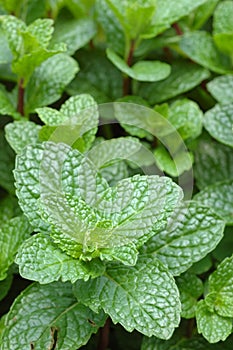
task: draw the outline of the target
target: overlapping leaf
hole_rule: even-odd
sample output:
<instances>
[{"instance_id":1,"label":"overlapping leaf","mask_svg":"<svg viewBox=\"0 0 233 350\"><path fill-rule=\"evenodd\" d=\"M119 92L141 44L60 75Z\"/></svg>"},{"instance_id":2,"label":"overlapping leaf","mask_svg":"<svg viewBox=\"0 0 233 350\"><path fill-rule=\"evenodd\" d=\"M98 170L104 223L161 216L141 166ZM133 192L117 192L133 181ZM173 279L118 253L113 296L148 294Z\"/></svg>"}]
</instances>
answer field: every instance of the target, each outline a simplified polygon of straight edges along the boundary
<instances>
[{"instance_id":1,"label":"overlapping leaf","mask_svg":"<svg viewBox=\"0 0 233 350\"><path fill-rule=\"evenodd\" d=\"M208 83L207 84L207 88L208 90L215 99L220 103L225 104L230 103L228 104L233 103L232 88L233 90L233 75L228 74L230 75L227 75L219 76L215 78Z\"/></svg>"}]
</instances>

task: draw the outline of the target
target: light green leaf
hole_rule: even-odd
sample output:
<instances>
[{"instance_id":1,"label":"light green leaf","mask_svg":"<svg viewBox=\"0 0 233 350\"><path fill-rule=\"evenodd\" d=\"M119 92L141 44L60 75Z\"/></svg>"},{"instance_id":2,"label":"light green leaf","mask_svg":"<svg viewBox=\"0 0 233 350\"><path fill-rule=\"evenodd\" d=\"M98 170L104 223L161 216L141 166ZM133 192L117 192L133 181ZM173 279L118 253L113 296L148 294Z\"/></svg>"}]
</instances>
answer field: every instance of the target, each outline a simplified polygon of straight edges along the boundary
<instances>
[{"instance_id":1,"label":"light green leaf","mask_svg":"<svg viewBox=\"0 0 233 350\"><path fill-rule=\"evenodd\" d=\"M19 54L21 49L23 45L23 39L21 35L21 32L26 31L26 25L23 21L19 19L14 16L1 16L1 21L2 27L6 36L10 48L14 57L15 58L19 57Z\"/></svg>"},{"instance_id":2,"label":"light green leaf","mask_svg":"<svg viewBox=\"0 0 233 350\"><path fill-rule=\"evenodd\" d=\"M122 95L122 89L123 81L121 72L106 58L105 52L96 49L94 50L90 51L79 50L79 56L80 72L78 75L71 83L66 89L70 95L73 95L85 93L92 95L95 100L99 103L103 103L107 102L112 101L118 98Z\"/></svg>"},{"instance_id":3,"label":"light green leaf","mask_svg":"<svg viewBox=\"0 0 233 350\"><path fill-rule=\"evenodd\" d=\"M224 52L231 54L233 53L233 24L232 26L233 20L233 5L232 1L222 1L217 7L214 13L213 20L213 37L216 44L219 48L221 50Z\"/></svg>"},{"instance_id":4,"label":"light green leaf","mask_svg":"<svg viewBox=\"0 0 233 350\"><path fill-rule=\"evenodd\" d=\"M21 248L19 250L15 261L19 266L20 275L31 280L37 281L41 284L46 284L60 280L63 282L70 281L73 283L80 279L87 280L91 277L94 278L103 274L106 266L97 259L93 260L90 262L84 262L69 256L58 248L49 238L42 234L37 234L32 237L22 244Z\"/></svg>"},{"instance_id":5,"label":"light green leaf","mask_svg":"<svg viewBox=\"0 0 233 350\"><path fill-rule=\"evenodd\" d=\"M16 119L20 118L20 114L16 111L16 103L14 103L14 97L12 93L7 92L4 86L0 84L0 114L4 115L8 115L13 117Z\"/></svg>"},{"instance_id":6,"label":"light green leaf","mask_svg":"<svg viewBox=\"0 0 233 350\"><path fill-rule=\"evenodd\" d=\"M0 64L5 64L11 62L12 58L12 56L8 43L7 39L3 30L0 27L0 45L1 49L0 54Z\"/></svg>"},{"instance_id":7,"label":"light green leaf","mask_svg":"<svg viewBox=\"0 0 233 350\"><path fill-rule=\"evenodd\" d=\"M129 67L125 61L118 55L112 50L109 47L107 50L107 56L112 63L121 71L130 77L136 80L141 81L148 81L152 82L161 80L165 79L169 75L171 70L169 64L158 61L140 61L134 64L133 66Z\"/></svg>"},{"instance_id":8,"label":"light green leaf","mask_svg":"<svg viewBox=\"0 0 233 350\"><path fill-rule=\"evenodd\" d=\"M206 298L206 304L212 308L216 312L221 316L229 317L233 317L233 256L225 259L218 265L217 270L212 273L209 278L209 284L208 282L209 289L209 293Z\"/></svg>"},{"instance_id":9,"label":"light green leaf","mask_svg":"<svg viewBox=\"0 0 233 350\"><path fill-rule=\"evenodd\" d=\"M211 208L219 215L224 219L227 224L233 224L233 210L232 206L233 196L233 180L227 180L229 181L218 182L214 184L204 188L202 191L195 195L194 199L203 205L207 206Z\"/></svg>"},{"instance_id":10,"label":"light green leaf","mask_svg":"<svg viewBox=\"0 0 233 350\"><path fill-rule=\"evenodd\" d=\"M200 260L216 247L216 246L223 237L224 226L224 221L217 215L207 207L205 207L196 202L193 201L184 203L177 208L169 219L166 228L156 233L141 249L143 254L153 254L165 264L173 275L179 275L186 270L195 262Z\"/></svg>"},{"instance_id":11,"label":"light green leaf","mask_svg":"<svg viewBox=\"0 0 233 350\"><path fill-rule=\"evenodd\" d=\"M197 32L186 33L182 38L180 42L180 47L187 56L195 62L217 73L224 74L228 73L232 73L231 65L230 61L227 56L225 56L218 51L211 36L208 32L202 31L195 31Z\"/></svg>"},{"instance_id":12,"label":"light green leaf","mask_svg":"<svg viewBox=\"0 0 233 350\"><path fill-rule=\"evenodd\" d=\"M75 294L80 301L94 310L101 308L110 316L114 323L120 323L126 330L130 332L135 329L148 336L154 335L163 339L168 339L179 323L180 306L178 290L172 277L163 264L153 257L139 259L136 266L132 267L125 267L121 265L113 265L108 267L105 275L86 282L80 281L76 282L74 290Z\"/></svg>"},{"instance_id":13,"label":"light green leaf","mask_svg":"<svg viewBox=\"0 0 233 350\"><path fill-rule=\"evenodd\" d=\"M203 5L199 6L195 11L195 12L190 14L191 17L193 17L192 20L192 29L197 30L201 28L204 24L212 15L216 6L219 1L220 0L206 0Z\"/></svg>"},{"instance_id":14,"label":"light green leaf","mask_svg":"<svg viewBox=\"0 0 233 350\"><path fill-rule=\"evenodd\" d=\"M233 86L233 75L228 74L230 75L219 76L215 78L208 83L206 85L208 90L215 99L220 103L224 104L233 103L233 98L232 94Z\"/></svg>"},{"instance_id":15,"label":"light green leaf","mask_svg":"<svg viewBox=\"0 0 233 350\"><path fill-rule=\"evenodd\" d=\"M8 292L11 287L13 279L13 274L11 273L9 273L5 279L1 281L0 282L0 301L5 298ZM1 334L1 330L0 332Z\"/></svg>"},{"instance_id":16,"label":"light green leaf","mask_svg":"<svg viewBox=\"0 0 233 350\"><path fill-rule=\"evenodd\" d=\"M127 164L123 161L119 161L119 162L111 164L107 166L100 169L100 173L103 178L108 182L110 186L114 186L121 180L125 178L129 177L129 173Z\"/></svg>"},{"instance_id":17,"label":"light green leaf","mask_svg":"<svg viewBox=\"0 0 233 350\"><path fill-rule=\"evenodd\" d=\"M45 48L49 45L54 30L53 25L53 20L48 18L46 19L41 19L39 18L37 19L27 27L27 32L37 39L38 43L40 43L41 46Z\"/></svg>"},{"instance_id":18,"label":"light green leaf","mask_svg":"<svg viewBox=\"0 0 233 350\"><path fill-rule=\"evenodd\" d=\"M188 91L192 89L210 76L209 71L201 67L189 62L183 61L185 62L175 62L172 66L171 74L164 80L159 82L153 83L145 83L140 85L139 90L139 94L144 98L149 101L151 105L162 102Z\"/></svg>"},{"instance_id":19,"label":"light green leaf","mask_svg":"<svg viewBox=\"0 0 233 350\"><path fill-rule=\"evenodd\" d=\"M225 341L227 337L231 334L232 330L232 319L230 318L223 317L215 313L209 311L208 307L203 299L198 304L196 314L197 326L198 332L202 334L210 343L216 343L220 341Z\"/></svg>"},{"instance_id":20,"label":"light green leaf","mask_svg":"<svg viewBox=\"0 0 233 350\"><path fill-rule=\"evenodd\" d=\"M202 189L217 182L222 181L233 179L233 153L232 148L226 146L217 142L210 138L206 139L200 140L196 149L195 153L194 174L196 179L196 183L198 188Z\"/></svg>"},{"instance_id":21,"label":"light green leaf","mask_svg":"<svg viewBox=\"0 0 233 350\"><path fill-rule=\"evenodd\" d=\"M8 144L5 138L4 133L1 129L0 131L0 151L1 149L0 156L0 186L10 193L13 194L15 191L14 182L13 171L15 164L15 155L13 151L9 145Z\"/></svg>"},{"instance_id":22,"label":"light green leaf","mask_svg":"<svg viewBox=\"0 0 233 350\"><path fill-rule=\"evenodd\" d=\"M203 284L201 280L196 275L186 272L186 273L177 278L176 281L180 293L180 297L182 309L181 316L184 318L189 319L195 317L195 313L196 309L197 301L203 293Z\"/></svg>"},{"instance_id":23,"label":"light green leaf","mask_svg":"<svg viewBox=\"0 0 233 350\"><path fill-rule=\"evenodd\" d=\"M0 276L0 280L6 279L8 269L12 264L14 260L16 254L19 247L25 239L29 237L29 235L32 231L31 227L29 226L28 221L25 216L20 216L11 219L3 225L1 226L0 231L0 272L1 270Z\"/></svg>"},{"instance_id":24,"label":"light green leaf","mask_svg":"<svg viewBox=\"0 0 233 350\"><path fill-rule=\"evenodd\" d=\"M54 102L59 99L62 93L65 88L75 76L79 69L77 62L72 58L64 54L57 54L44 62L35 70L28 84L26 89L25 102L25 109L26 113L33 112L36 108L45 106L50 104Z\"/></svg>"},{"instance_id":25,"label":"light green leaf","mask_svg":"<svg viewBox=\"0 0 233 350\"><path fill-rule=\"evenodd\" d=\"M111 261L115 260L119 261L125 265L129 266L133 266L136 264L138 256L138 251L135 247L134 245L126 245L128 246L123 246L110 249L106 248L101 249L100 254L100 259L103 260L107 260Z\"/></svg>"},{"instance_id":26,"label":"light green leaf","mask_svg":"<svg viewBox=\"0 0 233 350\"><path fill-rule=\"evenodd\" d=\"M62 20L58 20L55 25L55 30L53 38L51 42L53 44L60 43L64 43L67 45L67 49L66 54L72 55L79 49L87 44L93 37L96 33L96 27L95 23L91 18L73 19L66 19L62 18Z\"/></svg>"},{"instance_id":27,"label":"light green leaf","mask_svg":"<svg viewBox=\"0 0 233 350\"><path fill-rule=\"evenodd\" d=\"M23 149L25 147L30 144L36 144L38 141L38 137L41 126L38 125L33 122L27 121L17 121L13 123L10 123L5 127L6 137L7 140L16 153L20 153Z\"/></svg>"},{"instance_id":28,"label":"light green leaf","mask_svg":"<svg viewBox=\"0 0 233 350\"><path fill-rule=\"evenodd\" d=\"M92 334L97 332L98 328L103 326L105 321L106 317L103 313L96 314L89 309L78 302L73 296L71 284L65 283L57 282L52 284L42 285L35 283L31 285L18 296L13 305L5 320L5 325L2 337L1 346L1 350L7 350L11 349L18 350L34 348L43 349L51 349L55 346L57 350L69 349L70 350L75 350L86 344ZM17 318L17 322L13 321Z\"/></svg>"},{"instance_id":29,"label":"light green leaf","mask_svg":"<svg viewBox=\"0 0 233 350\"><path fill-rule=\"evenodd\" d=\"M214 107L205 113L204 124L204 126L211 136L218 140L220 142L233 147L233 103L229 104L223 105L218 104Z\"/></svg>"}]
</instances>

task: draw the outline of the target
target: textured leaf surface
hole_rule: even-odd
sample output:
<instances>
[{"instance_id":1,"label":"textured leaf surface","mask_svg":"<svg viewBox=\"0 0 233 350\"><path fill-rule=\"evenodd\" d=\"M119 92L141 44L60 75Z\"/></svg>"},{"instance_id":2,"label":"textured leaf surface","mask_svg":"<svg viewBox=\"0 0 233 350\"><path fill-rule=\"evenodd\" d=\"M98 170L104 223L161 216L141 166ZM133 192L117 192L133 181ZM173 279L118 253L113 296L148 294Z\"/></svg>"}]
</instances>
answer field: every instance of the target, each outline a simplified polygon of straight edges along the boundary
<instances>
[{"instance_id":1,"label":"textured leaf surface","mask_svg":"<svg viewBox=\"0 0 233 350\"><path fill-rule=\"evenodd\" d=\"M198 202L213 209L219 215L229 224L233 224L233 210L232 206L233 196L233 180L228 180L230 181L219 182L210 186L206 187L194 197Z\"/></svg>"},{"instance_id":2,"label":"textured leaf surface","mask_svg":"<svg viewBox=\"0 0 233 350\"><path fill-rule=\"evenodd\" d=\"M13 218L0 227L0 272L1 270L0 276L0 280L4 279L7 275L7 271L13 262L16 254L19 247L26 238L28 238L32 230L28 223L28 221L25 216L21 216Z\"/></svg>"},{"instance_id":3,"label":"textured leaf surface","mask_svg":"<svg viewBox=\"0 0 233 350\"><path fill-rule=\"evenodd\" d=\"M87 280L91 277L94 278L104 273L105 265L98 260L92 260L92 262L84 262L77 259L74 259L63 252L47 237L40 234L33 236L23 244L19 250L15 261L19 266L20 274L25 278L36 281L42 284L46 284L60 280L63 282L70 281L73 283L79 279Z\"/></svg>"},{"instance_id":4,"label":"textured leaf surface","mask_svg":"<svg viewBox=\"0 0 233 350\"><path fill-rule=\"evenodd\" d=\"M38 141L38 135L41 128L42 127L38 125L33 122L27 121L15 121L14 123L10 123L5 127L6 137L7 140L16 153L20 153L23 149L25 147L30 144L36 144Z\"/></svg>"},{"instance_id":5,"label":"textured leaf surface","mask_svg":"<svg viewBox=\"0 0 233 350\"><path fill-rule=\"evenodd\" d=\"M45 106L50 104L54 102L59 99L66 85L68 85L75 76L79 69L78 65L76 61L70 57L64 54L57 54L44 62L35 70L28 84L26 89L25 104L26 113L33 112L36 108Z\"/></svg>"},{"instance_id":6,"label":"textured leaf surface","mask_svg":"<svg viewBox=\"0 0 233 350\"><path fill-rule=\"evenodd\" d=\"M4 134L4 133L1 129L0 134L0 150L1 148L0 157L0 186L6 190L10 193L14 193L15 190L14 185L14 181L13 172L15 161L15 155L13 151L6 141Z\"/></svg>"},{"instance_id":7,"label":"textured leaf surface","mask_svg":"<svg viewBox=\"0 0 233 350\"><path fill-rule=\"evenodd\" d=\"M96 314L86 307L78 303L73 294L71 284L57 282L56 283L45 285L41 285L34 283L21 293L17 298L5 320L5 326L2 338L1 346L1 350L7 350L11 349L18 350L29 350L34 347L40 349L52 349L55 345L58 350L68 349L66 350L75 350L86 344L92 333L96 333L99 327L103 326L106 316L102 313Z\"/></svg>"},{"instance_id":8,"label":"textured leaf surface","mask_svg":"<svg viewBox=\"0 0 233 350\"><path fill-rule=\"evenodd\" d=\"M208 83L207 84L207 88L208 90L215 99L220 103L224 104L233 103L233 98L232 94L233 86L233 75L228 74L230 75L225 75L217 77L212 80Z\"/></svg>"},{"instance_id":9,"label":"textured leaf surface","mask_svg":"<svg viewBox=\"0 0 233 350\"><path fill-rule=\"evenodd\" d=\"M120 323L126 330L131 331L135 329L148 336L154 335L165 340L170 337L175 327L177 327L179 322L180 306L178 292L177 288L172 277L165 267L155 258L150 257L146 259L140 258L135 267L124 267L120 265L113 265L108 268L104 276L98 278L87 282L80 281L76 282L74 292L78 299L82 302L95 310L102 307L106 313L110 315L114 323Z\"/></svg>"},{"instance_id":10,"label":"textured leaf surface","mask_svg":"<svg viewBox=\"0 0 233 350\"><path fill-rule=\"evenodd\" d=\"M110 60L118 69L132 78L139 81L149 81L153 82L165 79L169 75L171 70L169 65L165 63L158 61L140 61L136 63L131 67L128 66L126 62L111 49L107 49L107 56Z\"/></svg>"},{"instance_id":11,"label":"textured leaf surface","mask_svg":"<svg viewBox=\"0 0 233 350\"><path fill-rule=\"evenodd\" d=\"M218 104L214 107L208 111L206 112L204 120L204 125L206 129L210 134L213 137L222 143L233 147L233 132L232 128L233 122L233 103L229 104L223 105Z\"/></svg>"},{"instance_id":12,"label":"textured leaf surface","mask_svg":"<svg viewBox=\"0 0 233 350\"><path fill-rule=\"evenodd\" d=\"M196 149L195 153L194 174L196 179L197 186L201 189L220 181L225 181L233 178L233 153L232 148L219 143L215 141L210 138L206 139L200 140Z\"/></svg>"},{"instance_id":13,"label":"textured leaf surface","mask_svg":"<svg viewBox=\"0 0 233 350\"><path fill-rule=\"evenodd\" d=\"M217 45L222 51L230 54L233 53L233 25L232 27L233 19L233 5L232 1L224 1L218 5L214 13L213 24L213 29L214 39Z\"/></svg>"},{"instance_id":14,"label":"textured leaf surface","mask_svg":"<svg viewBox=\"0 0 233 350\"><path fill-rule=\"evenodd\" d=\"M188 91L192 89L196 86L200 84L203 80L208 78L210 74L208 70L194 64L186 62L177 62L172 65L171 74L164 80L159 82L153 83L145 83L140 85L139 92L141 96L148 100L151 105L157 103L159 103L183 93Z\"/></svg>"},{"instance_id":15,"label":"textured leaf surface","mask_svg":"<svg viewBox=\"0 0 233 350\"><path fill-rule=\"evenodd\" d=\"M196 202L187 202L177 208L169 219L166 228L155 234L142 248L142 254L153 254L166 265L167 265L172 274L178 275L185 271L195 262L201 259L216 247L223 236L224 224L223 220L207 207L200 205Z\"/></svg>"},{"instance_id":16,"label":"textured leaf surface","mask_svg":"<svg viewBox=\"0 0 233 350\"><path fill-rule=\"evenodd\" d=\"M180 294L181 303L182 309L181 316L188 319L195 317L195 313L196 309L197 301L199 298L203 293L203 284L201 280L196 275L186 272L186 273L177 278L176 281Z\"/></svg>"},{"instance_id":17,"label":"textured leaf surface","mask_svg":"<svg viewBox=\"0 0 233 350\"><path fill-rule=\"evenodd\" d=\"M208 340L208 342L212 343L216 343L222 340L223 342L231 334L232 330L232 319L230 318L223 317L214 312L210 312L204 300L203 300L198 303L196 314L198 332L202 334L204 338Z\"/></svg>"},{"instance_id":18,"label":"textured leaf surface","mask_svg":"<svg viewBox=\"0 0 233 350\"><path fill-rule=\"evenodd\" d=\"M217 73L224 74L232 72L230 63L227 56L225 56L218 51L210 34L206 32L202 31L195 31L197 32L188 33L183 36L180 42L180 46L184 53L195 62Z\"/></svg>"}]
</instances>

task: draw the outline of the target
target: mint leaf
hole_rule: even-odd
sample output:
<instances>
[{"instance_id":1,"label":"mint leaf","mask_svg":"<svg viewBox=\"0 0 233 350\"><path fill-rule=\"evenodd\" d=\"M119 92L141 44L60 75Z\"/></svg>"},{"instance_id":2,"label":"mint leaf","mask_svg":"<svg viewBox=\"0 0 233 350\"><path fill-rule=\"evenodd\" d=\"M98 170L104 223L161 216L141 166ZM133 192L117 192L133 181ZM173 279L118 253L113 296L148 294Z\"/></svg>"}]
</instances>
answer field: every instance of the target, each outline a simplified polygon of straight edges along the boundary
<instances>
[{"instance_id":1,"label":"mint leaf","mask_svg":"<svg viewBox=\"0 0 233 350\"><path fill-rule=\"evenodd\" d=\"M218 5L214 13L213 20L213 30L214 38L215 42L221 51L231 54L233 53L233 30L232 26L233 18L233 5L232 1L224 1Z\"/></svg>"},{"instance_id":2,"label":"mint leaf","mask_svg":"<svg viewBox=\"0 0 233 350\"><path fill-rule=\"evenodd\" d=\"M7 39L4 32L2 28L0 28L0 45L1 49L0 56L0 64L5 64L11 62L12 58L12 56L8 43Z\"/></svg>"},{"instance_id":3,"label":"mint leaf","mask_svg":"<svg viewBox=\"0 0 233 350\"><path fill-rule=\"evenodd\" d=\"M66 54L72 55L79 49L87 44L92 38L96 33L96 26L94 21L90 18L72 19L66 19L62 18L62 21L58 19L55 25L55 29L52 41L51 42L52 44L61 43L65 43L67 46Z\"/></svg>"},{"instance_id":4,"label":"mint leaf","mask_svg":"<svg viewBox=\"0 0 233 350\"><path fill-rule=\"evenodd\" d=\"M228 181L218 182L205 188L194 197L196 201L197 201L203 205L208 206L211 208L223 218L227 224L233 224L232 197L233 199L233 179Z\"/></svg>"},{"instance_id":5,"label":"mint leaf","mask_svg":"<svg viewBox=\"0 0 233 350\"><path fill-rule=\"evenodd\" d=\"M221 316L229 317L233 317L233 283L232 285L233 279L233 256L225 259L218 265L217 270L212 273L209 278L209 284L208 282L209 289L209 293L206 297L206 304L212 308Z\"/></svg>"},{"instance_id":6,"label":"mint leaf","mask_svg":"<svg viewBox=\"0 0 233 350\"><path fill-rule=\"evenodd\" d=\"M209 71L206 69L191 63L185 61L183 62L176 62L171 65L171 74L164 80L159 82L153 83L145 83L140 85L139 92L140 95L148 100L151 105L165 101L171 98L188 91L192 89L196 86L200 84L203 80L208 78L210 75Z\"/></svg>"},{"instance_id":7,"label":"mint leaf","mask_svg":"<svg viewBox=\"0 0 233 350\"><path fill-rule=\"evenodd\" d=\"M231 67L230 61L229 61L227 56L225 56L219 52L214 43L213 39L209 33L204 31L195 31L197 32L186 33L182 38L180 42L180 47L186 55L190 58L195 62L217 73L224 74L232 72Z\"/></svg>"},{"instance_id":8,"label":"mint leaf","mask_svg":"<svg viewBox=\"0 0 233 350\"><path fill-rule=\"evenodd\" d=\"M5 138L4 133L1 129L0 132L0 149L2 150L0 153L0 186L10 193L12 194L15 192L14 181L13 172L15 161L15 154L11 148L8 144Z\"/></svg>"},{"instance_id":9,"label":"mint leaf","mask_svg":"<svg viewBox=\"0 0 233 350\"><path fill-rule=\"evenodd\" d=\"M233 98L231 92L233 88L233 75L228 74L230 75L219 76L215 78L208 83L207 84L207 88L208 90L215 99L220 103L224 104L233 103Z\"/></svg>"},{"instance_id":10,"label":"mint leaf","mask_svg":"<svg viewBox=\"0 0 233 350\"><path fill-rule=\"evenodd\" d=\"M201 139L198 144L197 148L195 150L195 154L194 173L196 181L198 188L202 189L217 182L221 181L225 181L233 178L233 155L232 148L226 146L215 141L210 138L206 139Z\"/></svg>"},{"instance_id":11,"label":"mint leaf","mask_svg":"<svg viewBox=\"0 0 233 350\"><path fill-rule=\"evenodd\" d=\"M118 69L132 78L139 81L149 81L153 82L165 79L170 73L171 70L169 64L158 61L139 61L130 67L127 64L122 58L115 53L112 49L108 48L107 51L107 56L109 59Z\"/></svg>"},{"instance_id":12,"label":"mint leaf","mask_svg":"<svg viewBox=\"0 0 233 350\"><path fill-rule=\"evenodd\" d=\"M65 349L74 350L86 344L92 334L97 332L98 328L104 325L106 317L103 313L96 314L86 307L76 301L73 295L71 285L67 283L56 282L56 283L46 285L32 284L19 295L5 319L3 333L1 342L2 350L12 349L19 350L33 348L44 349L48 349L54 346L59 350ZM13 321L17 318L17 322Z\"/></svg>"},{"instance_id":13,"label":"mint leaf","mask_svg":"<svg viewBox=\"0 0 233 350\"><path fill-rule=\"evenodd\" d=\"M37 68L35 70L31 77L26 89L25 102L25 109L27 114L31 112L35 111L36 108L45 106L50 104L54 102L59 99L62 93L65 88L75 76L79 69L77 62L72 58L64 54L58 54L52 57L51 57L44 62Z\"/></svg>"},{"instance_id":14,"label":"mint leaf","mask_svg":"<svg viewBox=\"0 0 233 350\"><path fill-rule=\"evenodd\" d=\"M191 25L194 30L197 30L201 28L204 24L212 15L219 0L207 0L203 5L199 6L191 16L193 17L192 19L192 23Z\"/></svg>"},{"instance_id":15,"label":"mint leaf","mask_svg":"<svg viewBox=\"0 0 233 350\"><path fill-rule=\"evenodd\" d=\"M35 235L25 242L23 244L19 250L15 261L19 266L20 275L28 279L40 282L42 285L60 280L63 282L70 281L73 283L80 279L87 280L91 277L94 278L104 273L105 267L103 263L96 259L89 262L84 262L68 256L58 248L49 238L44 235L39 233L40 234Z\"/></svg>"},{"instance_id":16,"label":"mint leaf","mask_svg":"<svg viewBox=\"0 0 233 350\"><path fill-rule=\"evenodd\" d=\"M29 237L29 235L32 231L32 230L28 223L27 219L23 216L19 216L11 219L3 225L1 226L0 231L0 272L1 270L0 276L0 280L6 279L8 268L12 265L15 256L19 247L25 239Z\"/></svg>"},{"instance_id":17,"label":"mint leaf","mask_svg":"<svg viewBox=\"0 0 233 350\"><path fill-rule=\"evenodd\" d=\"M0 114L4 115L8 115L14 117L15 119L19 119L20 118L20 114L16 112L16 104L13 100L14 98L12 93L7 92L4 86L0 84Z\"/></svg>"},{"instance_id":18,"label":"mint leaf","mask_svg":"<svg viewBox=\"0 0 233 350\"><path fill-rule=\"evenodd\" d=\"M232 319L230 318L223 317L213 312L210 312L204 300L200 300L198 304L196 313L197 327L199 333L201 333L208 342L213 343L226 340L227 337L231 334L232 330Z\"/></svg>"},{"instance_id":19,"label":"mint leaf","mask_svg":"<svg viewBox=\"0 0 233 350\"><path fill-rule=\"evenodd\" d=\"M223 105L218 104L214 107L206 112L205 115L204 122L204 126L211 136L218 140L218 141L230 146L233 147L233 133L232 129L233 121L233 114L232 116L233 108L233 103L229 104Z\"/></svg>"},{"instance_id":20,"label":"mint leaf","mask_svg":"<svg viewBox=\"0 0 233 350\"><path fill-rule=\"evenodd\" d=\"M108 182L110 186L114 186L121 180L125 178L129 177L129 173L127 164L123 161L119 161L119 162L111 164L110 164L107 166L100 169L100 173L103 178Z\"/></svg>"},{"instance_id":21,"label":"mint leaf","mask_svg":"<svg viewBox=\"0 0 233 350\"><path fill-rule=\"evenodd\" d=\"M30 144L36 144L38 141L38 135L41 128L41 126L37 125L33 122L27 121L17 121L13 123L10 123L5 127L6 137L7 140L16 153L20 153L23 149L26 146Z\"/></svg>"},{"instance_id":22,"label":"mint leaf","mask_svg":"<svg viewBox=\"0 0 233 350\"><path fill-rule=\"evenodd\" d=\"M224 221L216 214L207 207L205 207L196 202L192 201L180 205L173 213L169 219L166 228L158 232L140 249L143 254L153 254L165 264L173 275L178 275L185 271L195 262L199 261L208 253L213 250L222 238L224 229Z\"/></svg>"},{"instance_id":23,"label":"mint leaf","mask_svg":"<svg viewBox=\"0 0 233 350\"><path fill-rule=\"evenodd\" d=\"M180 293L180 297L182 309L181 314L182 317L188 319L195 317L195 313L197 304L197 301L199 298L203 293L203 284L201 280L196 275L186 272L186 273L178 277L176 280L177 285Z\"/></svg>"},{"instance_id":24,"label":"mint leaf","mask_svg":"<svg viewBox=\"0 0 233 350\"><path fill-rule=\"evenodd\" d=\"M108 267L104 276L86 282L80 281L76 282L74 289L75 295L80 301L94 310L101 308L111 317L114 323L119 323L128 331L135 329L148 336L154 335L163 339L168 339L179 323L180 306L177 287L172 277L163 264L153 257L139 258L136 266L132 267L126 267L119 265L113 265Z\"/></svg>"}]
</instances>

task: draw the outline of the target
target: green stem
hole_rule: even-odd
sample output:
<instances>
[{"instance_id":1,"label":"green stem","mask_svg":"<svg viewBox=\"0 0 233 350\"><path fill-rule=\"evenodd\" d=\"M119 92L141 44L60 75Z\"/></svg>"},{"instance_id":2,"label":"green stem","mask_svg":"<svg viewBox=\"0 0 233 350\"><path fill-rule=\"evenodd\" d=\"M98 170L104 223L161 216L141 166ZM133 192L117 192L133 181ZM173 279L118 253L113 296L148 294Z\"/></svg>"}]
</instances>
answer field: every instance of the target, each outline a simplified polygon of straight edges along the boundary
<instances>
[{"instance_id":1,"label":"green stem","mask_svg":"<svg viewBox=\"0 0 233 350\"><path fill-rule=\"evenodd\" d=\"M108 347L109 342L110 324L110 318L107 318L107 319L103 328L100 329L99 340L98 346L97 350L106 350Z\"/></svg>"},{"instance_id":2,"label":"green stem","mask_svg":"<svg viewBox=\"0 0 233 350\"><path fill-rule=\"evenodd\" d=\"M132 66L134 50L135 50L135 41L131 39L129 51L127 56L126 58L126 62L129 67ZM125 76L123 80L123 96L125 96L131 93L131 78L127 76Z\"/></svg>"},{"instance_id":3,"label":"green stem","mask_svg":"<svg viewBox=\"0 0 233 350\"><path fill-rule=\"evenodd\" d=\"M18 99L17 110L23 117L24 115L24 94L25 90L23 85L24 81L22 77L19 81L18 86Z\"/></svg>"}]
</instances>

